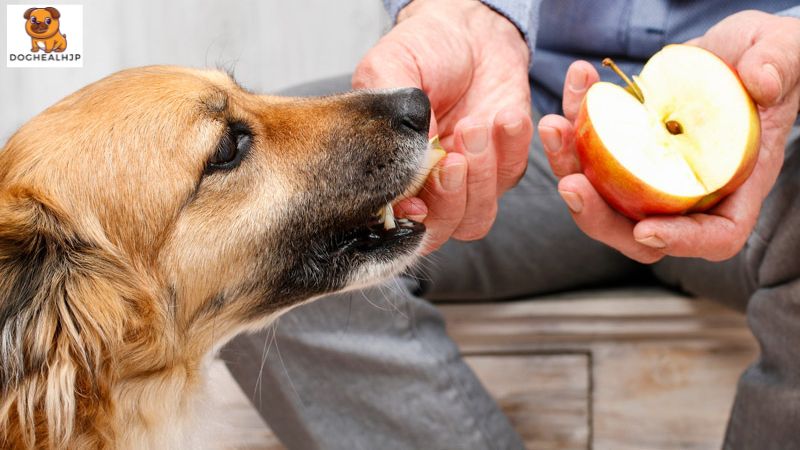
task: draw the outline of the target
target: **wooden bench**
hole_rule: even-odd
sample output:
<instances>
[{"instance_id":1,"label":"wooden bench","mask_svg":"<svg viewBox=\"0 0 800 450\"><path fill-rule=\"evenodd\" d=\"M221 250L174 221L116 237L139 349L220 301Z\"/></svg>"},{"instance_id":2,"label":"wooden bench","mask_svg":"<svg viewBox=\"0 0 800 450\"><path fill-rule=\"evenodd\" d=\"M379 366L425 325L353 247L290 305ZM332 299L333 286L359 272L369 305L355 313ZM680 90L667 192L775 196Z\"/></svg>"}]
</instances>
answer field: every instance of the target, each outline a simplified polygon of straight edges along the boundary
<instances>
[{"instance_id":1,"label":"wooden bench","mask_svg":"<svg viewBox=\"0 0 800 450\"><path fill-rule=\"evenodd\" d=\"M530 449L656 450L661 449L711 449L720 447L738 376L755 357L757 348L742 315L705 300L694 300L660 289L628 289L575 293L507 303L442 305L450 334L458 342L465 357L509 417ZM216 409L231 427L216 437L220 448L243 449L283 449L267 428L219 361L213 368Z\"/></svg>"}]
</instances>

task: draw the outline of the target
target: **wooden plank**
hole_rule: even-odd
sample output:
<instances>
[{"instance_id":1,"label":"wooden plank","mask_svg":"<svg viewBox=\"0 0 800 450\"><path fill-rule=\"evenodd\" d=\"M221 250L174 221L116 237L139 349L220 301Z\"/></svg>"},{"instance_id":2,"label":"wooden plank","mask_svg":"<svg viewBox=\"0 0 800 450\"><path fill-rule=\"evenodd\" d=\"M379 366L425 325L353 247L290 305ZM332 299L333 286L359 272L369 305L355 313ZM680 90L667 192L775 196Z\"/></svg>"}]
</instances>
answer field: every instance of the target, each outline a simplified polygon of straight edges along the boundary
<instances>
[{"instance_id":1,"label":"wooden plank","mask_svg":"<svg viewBox=\"0 0 800 450\"><path fill-rule=\"evenodd\" d=\"M594 450L620 450L663 449L703 450L720 448L739 375L755 356L755 347L706 342L687 345L665 347L660 345L642 344L608 347L594 351L594 428Z\"/></svg>"},{"instance_id":2,"label":"wooden plank","mask_svg":"<svg viewBox=\"0 0 800 450\"><path fill-rule=\"evenodd\" d=\"M467 355L484 352L515 354L530 352L589 352L592 363L592 394L591 420L592 448L605 450L662 449L704 449L720 447L739 375L756 356L757 346L747 328L743 315L708 301L689 299L664 290L626 290L619 291L584 292L513 303L456 305L442 306L449 332Z\"/></svg>"},{"instance_id":3,"label":"wooden plank","mask_svg":"<svg viewBox=\"0 0 800 450\"><path fill-rule=\"evenodd\" d=\"M666 345L681 341L704 340L735 342L745 346L753 342L742 315L706 300L691 300L668 291L653 289L627 289L551 296L529 301L497 303L441 305L450 334L465 352L533 352L547 350L590 351L598 346L636 342L661 342Z\"/></svg>"},{"instance_id":4,"label":"wooden plank","mask_svg":"<svg viewBox=\"0 0 800 450\"><path fill-rule=\"evenodd\" d=\"M567 355L471 356L465 358L500 406L524 441L527 448L543 450L588 450L589 443L589 356L584 354Z\"/></svg>"}]
</instances>

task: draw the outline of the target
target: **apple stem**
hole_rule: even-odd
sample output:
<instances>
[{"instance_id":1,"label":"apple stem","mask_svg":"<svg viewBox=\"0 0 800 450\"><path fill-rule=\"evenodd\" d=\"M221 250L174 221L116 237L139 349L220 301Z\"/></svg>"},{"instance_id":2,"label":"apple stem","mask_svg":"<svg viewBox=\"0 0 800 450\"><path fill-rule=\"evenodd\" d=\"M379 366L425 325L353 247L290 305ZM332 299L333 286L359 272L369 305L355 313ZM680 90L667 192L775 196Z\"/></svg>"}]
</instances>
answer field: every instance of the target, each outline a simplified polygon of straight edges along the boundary
<instances>
[{"instance_id":1,"label":"apple stem","mask_svg":"<svg viewBox=\"0 0 800 450\"><path fill-rule=\"evenodd\" d=\"M621 78L622 78L629 87L635 97L642 103L644 103L644 99L643 94L641 90L638 85L627 76L614 62L611 58L605 58L602 62L603 66L609 67Z\"/></svg>"}]
</instances>

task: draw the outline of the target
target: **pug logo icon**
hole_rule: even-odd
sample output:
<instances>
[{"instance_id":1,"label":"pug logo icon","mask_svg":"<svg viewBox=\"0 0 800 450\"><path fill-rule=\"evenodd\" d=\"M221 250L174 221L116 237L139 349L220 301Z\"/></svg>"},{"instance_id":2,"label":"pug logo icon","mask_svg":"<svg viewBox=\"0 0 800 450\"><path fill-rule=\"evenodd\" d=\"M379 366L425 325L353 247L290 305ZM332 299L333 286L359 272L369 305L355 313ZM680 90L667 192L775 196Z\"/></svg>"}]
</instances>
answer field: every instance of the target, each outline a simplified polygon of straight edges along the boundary
<instances>
[{"instance_id":1,"label":"pug logo icon","mask_svg":"<svg viewBox=\"0 0 800 450\"><path fill-rule=\"evenodd\" d=\"M45 4L6 4L6 67L17 68L76 68L83 67L84 28L83 15L83 5L59 3L56 7Z\"/></svg>"},{"instance_id":2,"label":"pug logo icon","mask_svg":"<svg viewBox=\"0 0 800 450\"><path fill-rule=\"evenodd\" d=\"M46 7L44 8L30 8L24 12L24 17L26 20L25 30L31 38L31 52L39 52L40 46L44 49L45 53L49 53L53 51L60 53L66 50L67 44L66 36L60 32L60 13L55 7Z\"/></svg>"}]
</instances>

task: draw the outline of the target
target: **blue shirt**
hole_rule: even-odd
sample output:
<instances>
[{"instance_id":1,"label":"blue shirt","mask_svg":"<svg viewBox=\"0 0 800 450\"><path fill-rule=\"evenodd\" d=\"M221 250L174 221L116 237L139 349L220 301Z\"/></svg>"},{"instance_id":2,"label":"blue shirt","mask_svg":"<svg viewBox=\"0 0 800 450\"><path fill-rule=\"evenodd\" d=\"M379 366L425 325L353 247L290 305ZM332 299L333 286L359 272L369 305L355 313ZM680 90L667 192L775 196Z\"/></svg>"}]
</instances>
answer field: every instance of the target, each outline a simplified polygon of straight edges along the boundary
<instances>
[{"instance_id":1,"label":"blue shirt","mask_svg":"<svg viewBox=\"0 0 800 450\"><path fill-rule=\"evenodd\" d=\"M511 20L521 31L532 50L530 74L534 104L544 114L560 112L561 94L567 67L577 59L584 59L594 63L603 79L617 82L616 76L609 70L601 67L600 60L611 56L626 73L635 74L639 72L644 61L666 44L683 42L702 35L712 26L729 15L743 10L752 9L800 18L800 2L787 0L594 0L482 0L482 2ZM383 0L392 19L410 0Z\"/></svg>"}]
</instances>

